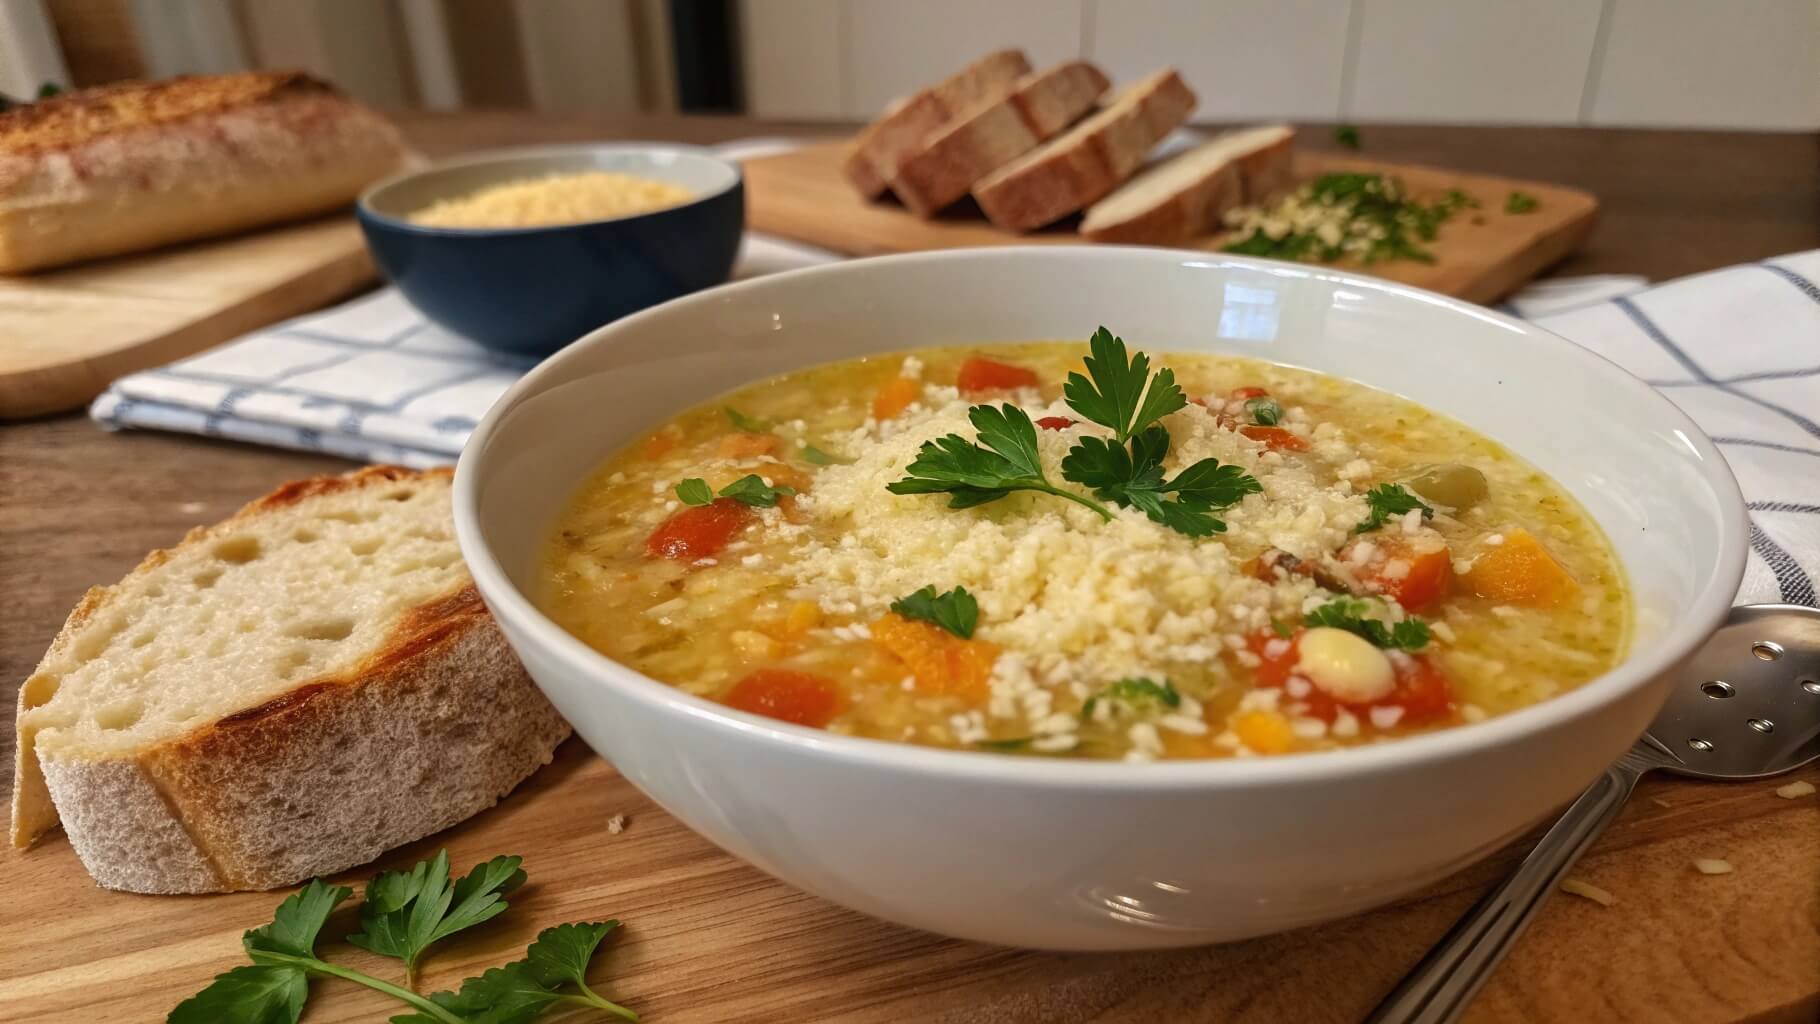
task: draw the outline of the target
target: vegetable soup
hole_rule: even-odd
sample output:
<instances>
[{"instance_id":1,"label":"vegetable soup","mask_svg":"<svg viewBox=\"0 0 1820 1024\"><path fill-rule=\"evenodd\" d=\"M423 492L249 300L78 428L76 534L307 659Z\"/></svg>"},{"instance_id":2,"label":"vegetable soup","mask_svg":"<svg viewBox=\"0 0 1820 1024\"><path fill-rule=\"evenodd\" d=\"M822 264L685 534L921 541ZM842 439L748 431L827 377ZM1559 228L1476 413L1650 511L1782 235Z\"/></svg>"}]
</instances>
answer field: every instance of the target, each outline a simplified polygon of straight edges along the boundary
<instances>
[{"instance_id":1,"label":"vegetable soup","mask_svg":"<svg viewBox=\"0 0 1820 1024\"><path fill-rule=\"evenodd\" d=\"M923 349L808 368L756 383L682 414L608 459L568 502L545 549L538 604L561 625L604 654L649 676L735 708L837 733L949 748L1133 760L1266 755L1354 746L1483 719L1530 705L1602 674L1623 657L1632 615L1620 567L1599 528L1558 485L1490 440L1401 398L1341 379L1251 360L1184 353L1153 360L1101 329L1090 342Z\"/></svg>"}]
</instances>

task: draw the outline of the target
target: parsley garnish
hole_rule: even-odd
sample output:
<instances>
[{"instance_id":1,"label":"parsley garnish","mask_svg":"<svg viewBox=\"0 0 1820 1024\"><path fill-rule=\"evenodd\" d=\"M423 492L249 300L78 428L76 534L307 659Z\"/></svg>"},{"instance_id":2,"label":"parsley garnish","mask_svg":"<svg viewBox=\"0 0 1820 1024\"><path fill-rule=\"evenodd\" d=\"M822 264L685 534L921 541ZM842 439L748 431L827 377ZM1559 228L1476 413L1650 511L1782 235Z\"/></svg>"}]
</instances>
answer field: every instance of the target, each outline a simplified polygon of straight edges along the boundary
<instances>
[{"instance_id":1,"label":"parsley garnish","mask_svg":"<svg viewBox=\"0 0 1820 1024\"><path fill-rule=\"evenodd\" d=\"M1365 497L1370 509L1369 517L1355 527L1355 533L1365 533L1383 527L1392 517L1399 517L1411 511L1421 509L1423 519L1432 519L1435 510L1423 502L1413 493L1399 484L1381 484L1369 490Z\"/></svg>"},{"instance_id":2,"label":"parsley garnish","mask_svg":"<svg viewBox=\"0 0 1820 1024\"><path fill-rule=\"evenodd\" d=\"M1276 426L1282 418L1282 408L1275 398L1267 396L1249 398L1243 406L1248 419L1253 425Z\"/></svg>"},{"instance_id":3,"label":"parsley garnish","mask_svg":"<svg viewBox=\"0 0 1820 1024\"><path fill-rule=\"evenodd\" d=\"M1294 634L1293 628L1288 624L1279 619L1273 617L1271 620L1271 626L1274 632L1280 637L1287 639L1292 638Z\"/></svg>"},{"instance_id":4,"label":"parsley garnish","mask_svg":"<svg viewBox=\"0 0 1820 1024\"><path fill-rule=\"evenodd\" d=\"M458 992L438 992L427 997L364 972L319 959L314 947L334 908L352 895L352 890L315 879L280 903L271 923L244 933L243 946L252 963L221 974L207 988L176 1006L166 1018L168 1024L297 1024L303 1012L312 978L338 977L384 993L410 1006L411 1011L391 1018L394 1024L527 1024L554 1005L589 1006L635 1021L636 1013L601 997L586 985L585 971L601 941L618 925L616 921L562 925L542 931L524 958L465 981ZM422 952L441 938L488 920L507 908L500 896L525 881L517 857L494 857L451 885L446 850L407 871L385 871L368 884L361 910L363 931L347 938L356 945L407 961L407 977Z\"/></svg>"},{"instance_id":5,"label":"parsley garnish","mask_svg":"<svg viewBox=\"0 0 1820 1024\"><path fill-rule=\"evenodd\" d=\"M1359 129L1355 126L1348 124L1341 124L1334 129L1334 139L1338 144L1355 151L1361 148L1362 141Z\"/></svg>"},{"instance_id":6,"label":"parsley garnish","mask_svg":"<svg viewBox=\"0 0 1820 1024\"><path fill-rule=\"evenodd\" d=\"M1123 341L1101 326L1090 339L1090 355L1083 361L1092 379L1071 371L1063 387L1067 404L1088 420L1113 429L1118 443L1123 445L1137 432L1187 405L1186 395L1175 382L1173 370L1164 366L1151 378L1148 356L1140 351L1128 357Z\"/></svg>"},{"instance_id":7,"label":"parsley garnish","mask_svg":"<svg viewBox=\"0 0 1820 1024\"><path fill-rule=\"evenodd\" d=\"M822 466L842 464L848 464L845 460L830 454L812 445L805 445L798 451L802 458L809 463Z\"/></svg>"},{"instance_id":8,"label":"parsley garnish","mask_svg":"<svg viewBox=\"0 0 1820 1024\"><path fill-rule=\"evenodd\" d=\"M768 420L749 416L737 409L730 406L723 406L723 411L732 425L740 431L751 433L766 433L770 431L773 424Z\"/></svg>"},{"instance_id":9,"label":"parsley garnish","mask_svg":"<svg viewBox=\"0 0 1820 1024\"><path fill-rule=\"evenodd\" d=\"M1341 596L1308 613L1304 621L1310 627L1325 626L1344 630L1360 636L1380 648L1414 651L1426 646L1430 638L1430 632L1426 623L1418 619L1407 619L1388 626L1381 620L1370 615L1378 608L1372 601Z\"/></svg>"},{"instance_id":10,"label":"parsley garnish","mask_svg":"<svg viewBox=\"0 0 1820 1024\"><path fill-rule=\"evenodd\" d=\"M1511 191L1508 196L1505 203L1505 212L1511 214L1524 214L1534 211L1540 203L1535 197L1519 191Z\"/></svg>"},{"instance_id":11,"label":"parsley garnish","mask_svg":"<svg viewBox=\"0 0 1820 1024\"><path fill-rule=\"evenodd\" d=\"M1224 531L1225 523L1210 514L1213 509L1229 507L1247 494L1261 491L1261 485L1238 466L1220 464L1211 457L1186 468L1170 480L1164 480L1162 462L1171 444L1168 432L1162 426L1151 426L1133 439L1129 450L1100 437L1082 437L1061 463L1063 478L1093 487L1097 497L1143 511L1148 518L1190 536L1207 536ZM1164 496L1173 493L1173 501Z\"/></svg>"},{"instance_id":12,"label":"parsley garnish","mask_svg":"<svg viewBox=\"0 0 1820 1024\"><path fill-rule=\"evenodd\" d=\"M905 618L927 621L959 637L970 640L976 628L978 617L978 601L962 586L938 595L934 586L930 585L892 603L889 609Z\"/></svg>"},{"instance_id":13,"label":"parsley garnish","mask_svg":"<svg viewBox=\"0 0 1820 1024\"><path fill-rule=\"evenodd\" d=\"M794 489L786 486L774 488L756 474L749 474L723 487L719 492L720 497L733 498L749 506L765 508L775 507L781 497L797 494ZM697 478L688 478L679 483L675 489L676 496L686 504L693 506L707 505L714 500L715 494L704 480Z\"/></svg>"},{"instance_id":14,"label":"parsley garnish","mask_svg":"<svg viewBox=\"0 0 1820 1024\"><path fill-rule=\"evenodd\" d=\"M1044 475L1038 454L1035 428L1027 414L1009 403L996 407L982 405L970 408L969 419L978 432L978 445L954 433L922 444L917 457L905 468L909 476L886 485L891 494L947 493L950 508L967 508L989 503L1021 490L1039 491L1076 502L1110 520L1113 514L1098 502L1051 484Z\"/></svg>"},{"instance_id":15,"label":"parsley garnish","mask_svg":"<svg viewBox=\"0 0 1820 1024\"><path fill-rule=\"evenodd\" d=\"M1120 680L1109 685L1090 698L1081 707L1081 717L1086 718L1091 716L1096 706L1101 702L1132 710L1179 707L1181 700L1179 692L1166 680L1160 683L1147 678L1135 677Z\"/></svg>"},{"instance_id":16,"label":"parsley garnish","mask_svg":"<svg viewBox=\"0 0 1820 1024\"><path fill-rule=\"evenodd\" d=\"M1385 260L1404 259L1427 263L1435 262L1433 254L1417 243L1435 240L1439 226L1464 208L1476 207L1479 203L1455 188L1429 204L1408 198L1401 180L1378 173L1340 172L1323 175L1269 208L1253 207L1241 212L1240 237L1226 246L1224 251L1293 260L1333 262L1351 255L1367 265ZM1277 230L1273 236L1266 226L1287 219L1281 212L1290 201L1305 211L1311 208L1329 208L1340 231L1323 237L1317 230Z\"/></svg>"}]
</instances>

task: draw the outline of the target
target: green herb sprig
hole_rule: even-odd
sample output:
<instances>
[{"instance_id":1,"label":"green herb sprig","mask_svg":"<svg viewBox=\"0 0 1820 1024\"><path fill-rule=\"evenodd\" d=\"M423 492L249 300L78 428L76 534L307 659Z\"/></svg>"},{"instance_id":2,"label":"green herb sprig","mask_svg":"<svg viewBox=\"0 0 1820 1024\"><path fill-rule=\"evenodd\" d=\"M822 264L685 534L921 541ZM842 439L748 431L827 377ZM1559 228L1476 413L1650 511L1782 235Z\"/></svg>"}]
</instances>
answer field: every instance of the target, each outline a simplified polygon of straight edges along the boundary
<instances>
[{"instance_id":1,"label":"green herb sprig","mask_svg":"<svg viewBox=\"0 0 1820 1024\"><path fill-rule=\"evenodd\" d=\"M1418 619L1408 619L1389 625L1372 615L1378 608L1372 601L1341 596L1307 613L1304 624L1311 627L1325 626L1344 630L1360 636L1379 648L1412 651L1420 650L1429 643L1431 636L1428 624Z\"/></svg>"},{"instance_id":2,"label":"green herb sprig","mask_svg":"<svg viewBox=\"0 0 1820 1024\"><path fill-rule=\"evenodd\" d=\"M1263 226L1269 212L1263 210L1243 236L1225 246L1225 251L1290 260L1334 262L1350 255L1367 264L1400 259L1433 264L1435 256L1419 243L1434 241L1440 226L1464 208L1476 207L1478 202L1456 188L1427 203L1409 198L1400 180L1383 174L1363 172L1337 172L1321 176L1272 209L1283 209L1283 202L1331 208L1340 231L1324 236L1316 230L1285 231L1273 236Z\"/></svg>"},{"instance_id":3,"label":"green herb sprig","mask_svg":"<svg viewBox=\"0 0 1820 1024\"><path fill-rule=\"evenodd\" d=\"M787 486L773 487L756 474L749 474L723 487L719 492L720 497L735 499L749 506L764 508L775 507L781 497L793 495L798 492ZM699 506L711 503L716 495L706 481L700 478L687 478L676 486L675 492L679 500L688 505Z\"/></svg>"},{"instance_id":4,"label":"green herb sprig","mask_svg":"<svg viewBox=\"0 0 1820 1024\"><path fill-rule=\"evenodd\" d=\"M970 639L977 626L979 609L976 598L963 587L958 586L947 592L938 594L934 586L930 585L892 603L889 609L905 618L929 622L963 639Z\"/></svg>"},{"instance_id":5,"label":"green herb sprig","mask_svg":"<svg viewBox=\"0 0 1820 1024\"><path fill-rule=\"evenodd\" d=\"M1504 208L1506 213L1515 215L1526 214L1534 211L1540 205L1536 197L1522 192L1513 190L1507 196Z\"/></svg>"},{"instance_id":6,"label":"green herb sprig","mask_svg":"<svg viewBox=\"0 0 1820 1024\"><path fill-rule=\"evenodd\" d=\"M774 424L769 420L750 416L731 406L723 406L723 411L731 424L738 430L743 432L760 434L770 432Z\"/></svg>"},{"instance_id":7,"label":"green herb sprig","mask_svg":"<svg viewBox=\"0 0 1820 1024\"><path fill-rule=\"evenodd\" d=\"M405 962L407 987L321 959L314 948L333 910L354 894L352 889L314 880L280 902L271 922L243 934L243 947L252 964L231 969L168 1013L167 1024L297 1024L303 1014L312 978L335 977L362 985L405 1003L411 1011L391 1018L393 1024L527 1024L554 1006L588 1006L636 1022L636 1013L595 993L586 983L585 972L599 946L618 921L565 924L542 931L523 958L464 981L457 991L422 996L407 986L425 950L441 939L489 920L508 908L501 896L524 883L519 857L494 857L451 884L447 850L407 871L385 871L368 883L360 911L362 930L347 937L355 945Z\"/></svg>"},{"instance_id":8,"label":"green herb sprig","mask_svg":"<svg viewBox=\"0 0 1820 1024\"><path fill-rule=\"evenodd\" d=\"M839 465L848 464L848 461L827 452L813 445L803 445L799 450L799 454L805 461L818 466Z\"/></svg>"},{"instance_id":9,"label":"green herb sprig","mask_svg":"<svg viewBox=\"0 0 1820 1024\"><path fill-rule=\"evenodd\" d=\"M1381 528L1392 519L1419 509L1424 520L1432 519L1436 511L1401 484L1381 484L1368 491L1365 496L1369 509L1368 517L1356 526L1354 532L1362 534Z\"/></svg>"},{"instance_id":10,"label":"green herb sprig","mask_svg":"<svg viewBox=\"0 0 1820 1024\"><path fill-rule=\"evenodd\" d=\"M1360 131L1356 126L1349 124L1341 124L1334 129L1334 140L1340 145L1355 151L1361 149L1362 141Z\"/></svg>"},{"instance_id":11,"label":"green herb sprig","mask_svg":"<svg viewBox=\"0 0 1820 1024\"><path fill-rule=\"evenodd\" d=\"M1134 677L1119 680L1107 686L1084 702L1081 709L1081 718L1086 719L1092 716L1096 707L1103 703L1119 708L1134 710L1176 708L1181 705L1181 694L1166 680L1160 683L1148 678Z\"/></svg>"},{"instance_id":12,"label":"green herb sprig","mask_svg":"<svg viewBox=\"0 0 1820 1024\"><path fill-rule=\"evenodd\" d=\"M915 460L906 467L907 477L887 484L888 491L897 494L947 493L949 508L968 508L996 501L1018 491L1035 491L1066 499L1091 509L1109 522L1113 515L1103 504L1048 482L1041 465L1035 428L1027 414L1009 403L996 407L983 405L970 408L968 418L978 432L978 443L970 442L956 433L923 443Z\"/></svg>"}]
</instances>

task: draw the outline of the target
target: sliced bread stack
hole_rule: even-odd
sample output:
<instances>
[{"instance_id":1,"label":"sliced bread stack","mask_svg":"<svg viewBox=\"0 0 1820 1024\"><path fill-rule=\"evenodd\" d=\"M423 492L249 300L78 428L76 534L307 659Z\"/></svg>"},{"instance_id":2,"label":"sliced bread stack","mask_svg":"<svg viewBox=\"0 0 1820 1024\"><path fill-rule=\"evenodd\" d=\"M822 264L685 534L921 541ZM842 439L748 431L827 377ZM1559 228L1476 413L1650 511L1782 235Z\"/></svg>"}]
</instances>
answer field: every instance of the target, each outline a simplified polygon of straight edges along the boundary
<instances>
[{"instance_id":1,"label":"sliced bread stack","mask_svg":"<svg viewBox=\"0 0 1820 1024\"><path fill-rule=\"evenodd\" d=\"M889 183L890 190L914 212L927 217L963 197L976 182L1068 127L1092 108L1111 83L1097 67L1085 61L1069 60L1045 71L1024 76L1010 93L999 99L980 103L926 138L922 144L902 159Z\"/></svg>"},{"instance_id":2,"label":"sliced bread stack","mask_svg":"<svg viewBox=\"0 0 1820 1024\"><path fill-rule=\"evenodd\" d=\"M1197 100L1174 69L1163 69L1128 88L1110 105L976 183L971 192L993 224L1019 232L1041 227L1086 207L1113 191L1142 165L1155 144L1183 123Z\"/></svg>"},{"instance_id":3,"label":"sliced bread stack","mask_svg":"<svg viewBox=\"0 0 1820 1024\"><path fill-rule=\"evenodd\" d=\"M848 151L842 168L850 183L867 199L882 195L904 157L922 145L925 139L968 109L1004 98L1032 68L1022 50L1009 49L993 52L932 87L898 101L884 115L861 132Z\"/></svg>"},{"instance_id":4,"label":"sliced bread stack","mask_svg":"<svg viewBox=\"0 0 1820 1024\"><path fill-rule=\"evenodd\" d=\"M12 835L25 847L60 822L87 870L104 887L147 893L196 893L277 887L362 864L391 848L444 829L492 805L549 759L570 729L529 679L474 589L453 538L448 473L380 467L289 484L214 526L194 530L174 549L153 552L123 581L88 592L19 693Z\"/></svg>"},{"instance_id":5,"label":"sliced bread stack","mask_svg":"<svg viewBox=\"0 0 1820 1024\"><path fill-rule=\"evenodd\" d=\"M1275 125L1223 133L1196 147L1146 169L1110 195L1093 205L1082 220L1080 232L1094 241L1158 245L1177 244L1218 229L1225 212L1242 203L1262 203L1289 186L1294 132L1289 126Z\"/></svg>"}]
</instances>

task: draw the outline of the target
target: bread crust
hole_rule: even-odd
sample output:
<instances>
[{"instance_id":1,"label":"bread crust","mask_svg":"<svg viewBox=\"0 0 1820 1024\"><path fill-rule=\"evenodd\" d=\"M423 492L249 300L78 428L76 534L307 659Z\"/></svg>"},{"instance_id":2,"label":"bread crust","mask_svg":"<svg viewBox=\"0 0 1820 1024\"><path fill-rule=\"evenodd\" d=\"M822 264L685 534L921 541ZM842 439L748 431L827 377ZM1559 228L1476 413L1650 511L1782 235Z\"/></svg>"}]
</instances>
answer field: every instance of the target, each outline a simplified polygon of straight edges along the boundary
<instances>
[{"instance_id":1,"label":"bread crust","mask_svg":"<svg viewBox=\"0 0 1820 1024\"><path fill-rule=\"evenodd\" d=\"M135 83L68 93L0 114L0 273L19 273L215 235L326 212L350 203L364 186L402 166L409 157L395 129L379 115L300 73L250 73L241 75L187 76L160 83Z\"/></svg>"},{"instance_id":2,"label":"bread crust","mask_svg":"<svg viewBox=\"0 0 1820 1024\"><path fill-rule=\"evenodd\" d=\"M1123 244L1169 245L1183 242L1212 230L1224 212L1240 204L1242 192L1241 174L1236 161L1223 164L1198 177L1159 202L1130 217L1098 222L1091 208L1082 223L1081 234L1094 242Z\"/></svg>"},{"instance_id":3,"label":"bread crust","mask_svg":"<svg viewBox=\"0 0 1820 1024\"><path fill-rule=\"evenodd\" d=\"M1196 98L1174 69L1166 69L1134 85L1109 106L973 186L973 194L988 218L999 227L1020 231L1033 230L1082 209L1113 190L1141 166L1151 147L1184 121L1196 103Z\"/></svg>"},{"instance_id":4,"label":"bread crust","mask_svg":"<svg viewBox=\"0 0 1820 1024\"><path fill-rule=\"evenodd\" d=\"M441 830L491 806L550 758L570 728L532 683L469 580L405 612L378 649L346 671L304 680L280 696L128 755L102 759L42 756L21 736L14 811L15 843L61 818L72 845L90 874L104 887L147 893L198 893L273 888L362 864L393 847ZM253 502L223 523L191 531L182 545L204 543L257 517L279 514L314 496L450 472L374 467L350 474L295 482ZM115 588L97 587L80 602L46 657L47 664L111 598ZM29 813L29 785L41 768L45 791L56 806L48 822ZM154 568L171 556L161 549L148 555L135 574Z\"/></svg>"},{"instance_id":5,"label":"bread crust","mask_svg":"<svg viewBox=\"0 0 1820 1024\"><path fill-rule=\"evenodd\" d=\"M897 102L856 137L843 163L843 173L864 198L875 198L884 192L903 157L918 148L926 137L965 110L1007 94L1019 78L1029 73L1032 67L1022 50L1010 49L992 52L933 86Z\"/></svg>"}]
</instances>

